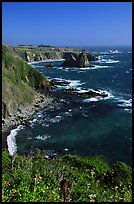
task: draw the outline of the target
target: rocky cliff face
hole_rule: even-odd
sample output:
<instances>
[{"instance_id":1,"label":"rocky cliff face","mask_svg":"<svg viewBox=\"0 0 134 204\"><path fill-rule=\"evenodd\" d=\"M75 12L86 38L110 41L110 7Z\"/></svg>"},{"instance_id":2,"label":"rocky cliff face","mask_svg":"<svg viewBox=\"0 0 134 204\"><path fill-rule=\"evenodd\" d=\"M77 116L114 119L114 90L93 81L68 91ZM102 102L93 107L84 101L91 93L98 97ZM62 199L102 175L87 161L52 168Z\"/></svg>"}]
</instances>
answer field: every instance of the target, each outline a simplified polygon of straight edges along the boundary
<instances>
[{"instance_id":1,"label":"rocky cliff face","mask_svg":"<svg viewBox=\"0 0 134 204\"><path fill-rule=\"evenodd\" d=\"M56 48L52 49L46 48L40 48L36 47L26 48L20 47L22 48L13 47L14 50L19 57L28 62L35 61L40 61L50 59L59 59L63 58L67 60L63 63L63 66L74 67L81 67L92 66L88 63L91 61L95 61L99 59L96 56L85 50L81 51L76 49L70 48L71 49Z\"/></svg>"},{"instance_id":2,"label":"rocky cliff face","mask_svg":"<svg viewBox=\"0 0 134 204\"><path fill-rule=\"evenodd\" d=\"M34 53L29 52L25 52L25 57L26 61L30 62L31 61L38 61L47 59L47 57L45 56L43 57L41 53L36 54Z\"/></svg>"},{"instance_id":3,"label":"rocky cliff face","mask_svg":"<svg viewBox=\"0 0 134 204\"><path fill-rule=\"evenodd\" d=\"M63 57L67 60L63 62L62 66L65 67L81 67L79 68L85 67L89 67L91 66L89 62L90 60L88 59L91 59L91 55L86 53L87 52L82 52L78 54L74 53L68 53L64 54L64 55ZM92 57L92 60L96 58Z\"/></svg>"},{"instance_id":4,"label":"rocky cliff face","mask_svg":"<svg viewBox=\"0 0 134 204\"><path fill-rule=\"evenodd\" d=\"M25 52L25 56L24 60L29 62L34 61L40 61L50 59L58 59L62 58L62 54L58 52L53 53L51 52L46 52L42 53L44 52L36 53L35 51L35 53L27 51Z\"/></svg>"},{"instance_id":5,"label":"rocky cliff face","mask_svg":"<svg viewBox=\"0 0 134 204\"><path fill-rule=\"evenodd\" d=\"M78 67L86 67L90 66L89 61L85 52L83 52L79 54L77 58Z\"/></svg>"}]
</instances>

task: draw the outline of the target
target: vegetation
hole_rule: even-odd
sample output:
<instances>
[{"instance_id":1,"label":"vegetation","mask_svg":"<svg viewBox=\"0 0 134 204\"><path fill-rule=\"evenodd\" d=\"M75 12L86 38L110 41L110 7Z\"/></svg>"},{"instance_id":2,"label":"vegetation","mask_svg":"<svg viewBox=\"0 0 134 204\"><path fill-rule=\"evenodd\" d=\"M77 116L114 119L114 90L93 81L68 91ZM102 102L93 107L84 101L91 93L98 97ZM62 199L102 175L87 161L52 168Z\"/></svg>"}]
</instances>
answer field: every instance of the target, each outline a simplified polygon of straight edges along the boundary
<instances>
[{"instance_id":1,"label":"vegetation","mask_svg":"<svg viewBox=\"0 0 134 204\"><path fill-rule=\"evenodd\" d=\"M30 86L38 90L38 89L41 84L45 85L48 82L46 77L40 73L40 72L29 65L20 59L16 56L12 54L12 50L10 50L11 48L10 49L3 46L2 53L2 57L3 67L2 72L3 70L3 75L7 77L14 85L16 85L22 82L22 81L26 83Z\"/></svg>"},{"instance_id":2,"label":"vegetation","mask_svg":"<svg viewBox=\"0 0 134 204\"><path fill-rule=\"evenodd\" d=\"M45 151L36 149L30 152L27 156L21 155L10 156L7 150L2 150L2 201L5 202L76 202L132 202L132 169L126 164L122 162L118 162L111 166L100 156L92 157L85 157L74 155L67 155L61 156L56 159L50 159ZM3 114L5 117L6 112L16 111L18 104L24 105L27 103L31 103L37 92L46 92L49 88L49 84L46 77L24 62L21 58L25 52L21 52L22 46L19 51L12 47L2 46L2 96ZM38 49L42 49L40 46ZM18 56L19 52L20 59Z\"/></svg>"},{"instance_id":3,"label":"vegetation","mask_svg":"<svg viewBox=\"0 0 134 204\"><path fill-rule=\"evenodd\" d=\"M53 59L64 58L64 54L67 52L71 52L78 53L82 50L74 48L60 48L48 45L40 45L36 46L28 45L21 45L17 46L13 46L13 48L18 55L19 56L25 61L28 61L27 57L26 57L28 54L30 61L36 61L40 60Z\"/></svg>"},{"instance_id":4,"label":"vegetation","mask_svg":"<svg viewBox=\"0 0 134 204\"><path fill-rule=\"evenodd\" d=\"M132 202L132 169L126 164L122 162L118 162L111 166L102 158L100 156L92 157L85 157L73 155L67 155L61 156L56 159L49 159L46 152L36 149L32 151L26 156L17 155L12 158L8 153L6 149L2 151L2 201L5 202L73 202Z\"/></svg>"},{"instance_id":5,"label":"vegetation","mask_svg":"<svg viewBox=\"0 0 134 204\"><path fill-rule=\"evenodd\" d=\"M34 68L26 63L21 59L18 57L18 53L16 53L16 50L12 47L2 46L2 101L4 106L3 107L3 116L5 117L7 112L9 111L10 113L14 111L19 107L33 102L35 97L39 95L39 93L47 93L50 87L49 83L47 79L47 78ZM6 111L5 109L4 107L6 107Z\"/></svg>"}]
</instances>

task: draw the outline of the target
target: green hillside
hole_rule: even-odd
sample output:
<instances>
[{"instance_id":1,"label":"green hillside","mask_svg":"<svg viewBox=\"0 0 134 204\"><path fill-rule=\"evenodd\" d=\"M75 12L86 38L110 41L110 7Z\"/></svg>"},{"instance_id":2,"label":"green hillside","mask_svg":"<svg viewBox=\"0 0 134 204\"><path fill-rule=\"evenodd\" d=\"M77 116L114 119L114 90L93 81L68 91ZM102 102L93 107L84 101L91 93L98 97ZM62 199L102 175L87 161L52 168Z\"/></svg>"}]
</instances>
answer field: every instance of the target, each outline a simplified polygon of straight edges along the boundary
<instances>
[{"instance_id":1,"label":"green hillside","mask_svg":"<svg viewBox=\"0 0 134 204\"><path fill-rule=\"evenodd\" d=\"M57 59L64 58L64 55L67 53L71 52L76 53L78 54L80 51L80 49L70 48L61 48L50 46L42 46L44 45L36 46L25 46L22 45L18 46L13 46L12 48L17 55L22 59L25 61L36 61L50 59Z\"/></svg>"},{"instance_id":2,"label":"green hillside","mask_svg":"<svg viewBox=\"0 0 134 204\"><path fill-rule=\"evenodd\" d=\"M26 63L18 57L18 55L12 47L2 46L2 116L5 117L12 114L12 113L16 111L18 107L21 107L33 102L35 97L41 93L42 93L46 94L50 88L49 82L48 82L47 78L35 69Z\"/></svg>"}]
</instances>

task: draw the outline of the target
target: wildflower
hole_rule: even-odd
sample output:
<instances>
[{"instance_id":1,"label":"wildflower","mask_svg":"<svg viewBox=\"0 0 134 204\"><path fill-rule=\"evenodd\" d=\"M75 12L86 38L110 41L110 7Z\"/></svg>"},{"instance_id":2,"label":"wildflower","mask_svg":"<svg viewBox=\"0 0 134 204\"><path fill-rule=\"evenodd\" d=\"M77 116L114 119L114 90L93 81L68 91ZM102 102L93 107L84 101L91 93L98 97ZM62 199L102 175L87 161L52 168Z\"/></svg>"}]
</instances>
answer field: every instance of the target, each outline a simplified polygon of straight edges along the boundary
<instances>
[{"instance_id":1,"label":"wildflower","mask_svg":"<svg viewBox=\"0 0 134 204\"><path fill-rule=\"evenodd\" d=\"M16 189L12 189L12 192L15 193L17 192Z\"/></svg>"},{"instance_id":2,"label":"wildflower","mask_svg":"<svg viewBox=\"0 0 134 204\"><path fill-rule=\"evenodd\" d=\"M5 179L4 183L6 187L8 184L8 183Z\"/></svg>"},{"instance_id":3,"label":"wildflower","mask_svg":"<svg viewBox=\"0 0 134 204\"><path fill-rule=\"evenodd\" d=\"M34 178L35 182L35 184L38 180L38 178L37 177Z\"/></svg>"},{"instance_id":4,"label":"wildflower","mask_svg":"<svg viewBox=\"0 0 134 204\"><path fill-rule=\"evenodd\" d=\"M44 189L42 189L40 190L44 193L45 192Z\"/></svg>"},{"instance_id":5,"label":"wildflower","mask_svg":"<svg viewBox=\"0 0 134 204\"><path fill-rule=\"evenodd\" d=\"M120 187L116 186L114 188L115 191L118 191L118 188Z\"/></svg>"},{"instance_id":6,"label":"wildflower","mask_svg":"<svg viewBox=\"0 0 134 204\"><path fill-rule=\"evenodd\" d=\"M91 184L87 184L87 188L89 188Z\"/></svg>"},{"instance_id":7,"label":"wildflower","mask_svg":"<svg viewBox=\"0 0 134 204\"><path fill-rule=\"evenodd\" d=\"M92 169L91 172L91 176L93 177L95 173Z\"/></svg>"},{"instance_id":8,"label":"wildflower","mask_svg":"<svg viewBox=\"0 0 134 204\"><path fill-rule=\"evenodd\" d=\"M91 202L94 202L96 197L96 194L90 194L89 197Z\"/></svg>"},{"instance_id":9,"label":"wildflower","mask_svg":"<svg viewBox=\"0 0 134 204\"><path fill-rule=\"evenodd\" d=\"M41 176L37 176L34 178L35 182L35 183L39 180L43 179L42 178Z\"/></svg>"}]
</instances>

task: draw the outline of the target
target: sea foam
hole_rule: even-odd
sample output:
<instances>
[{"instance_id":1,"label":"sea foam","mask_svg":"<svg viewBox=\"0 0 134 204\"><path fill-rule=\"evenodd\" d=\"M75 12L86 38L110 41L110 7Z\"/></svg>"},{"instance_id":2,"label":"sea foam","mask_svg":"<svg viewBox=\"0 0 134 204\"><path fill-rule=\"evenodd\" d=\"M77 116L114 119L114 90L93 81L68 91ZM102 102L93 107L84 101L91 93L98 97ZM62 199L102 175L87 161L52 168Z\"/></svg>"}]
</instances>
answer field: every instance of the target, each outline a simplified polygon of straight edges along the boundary
<instances>
[{"instance_id":1,"label":"sea foam","mask_svg":"<svg viewBox=\"0 0 134 204\"><path fill-rule=\"evenodd\" d=\"M72 88L76 88L83 85L84 84L86 83L82 82L82 84L80 80L73 80L69 79L71 80L60 78L51 78L58 81L62 81L60 82L64 81L62 82L66 81L64 82L70 82L68 85L64 86L59 85L56 87L61 88L68 89Z\"/></svg>"},{"instance_id":2,"label":"sea foam","mask_svg":"<svg viewBox=\"0 0 134 204\"><path fill-rule=\"evenodd\" d=\"M104 55L110 54L114 54L123 53L117 50L110 50L108 51L100 52L100 54L106 54Z\"/></svg>"},{"instance_id":3,"label":"sea foam","mask_svg":"<svg viewBox=\"0 0 134 204\"><path fill-rule=\"evenodd\" d=\"M103 94L107 94L107 96L103 98L103 97L100 96L88 98L83 100L83 102L87 102L96 101L105 100L114 98L114 96L109 92L105 90L100 90L100 89L96 91L92 89L88 89L88 92L90 90L97 93ZM82 92L84 93L83 90Z\"/></svg>"},{"instance_id":4,"label":"sea foam","mask_svg":"<svg viewBox=\"0 0 134 204\"><path fill-rule=\"evenodd\" d=\"M61 58L63 59L49 59L45 60L37 61L28 62L27 64L32 64L30 65L35 64L36 64L44 62L52 62L65 61L65 59Z\"/></svg>"},{"instance_id":5,"label":"sea foam","mask_svg":"<svg viewBox=\"0 0 134 204\"><path fill-rule=\"evenodd\" d=\"M120 101L119 99L119 103L118 106L125 107L132 107L132 99L124 100L126 99L121 99Z\"/></svg>"},{"instance_id":6,"label":"sea foam","mask_svg":"<svg viewBox=\"0 0 134 204\"><path fill-rule=\"evenodd\" d=\"M17 134L19 130L23 129L25 127L23 125L19 125L16 129L11 130L10 135L7 136L7 142L9 154L12 156L15 154L16 154L17 150L16 137Z\"/></svg>"},{"instance_id":7,"label":"sea foam","mask_svg":"<svg viewBox=\"0 0 134 204\"><path fill-rule=\"evenodd\" d=\"M48 137L49 138L51 137L48 135L41 135L43 136L39 135L36 137L36 139L45 141Z\"/></svg>"}]
</instances>

